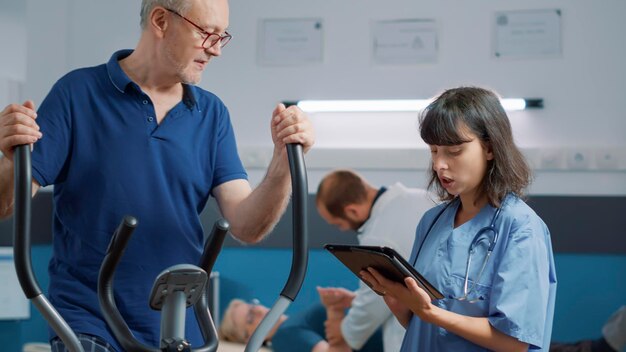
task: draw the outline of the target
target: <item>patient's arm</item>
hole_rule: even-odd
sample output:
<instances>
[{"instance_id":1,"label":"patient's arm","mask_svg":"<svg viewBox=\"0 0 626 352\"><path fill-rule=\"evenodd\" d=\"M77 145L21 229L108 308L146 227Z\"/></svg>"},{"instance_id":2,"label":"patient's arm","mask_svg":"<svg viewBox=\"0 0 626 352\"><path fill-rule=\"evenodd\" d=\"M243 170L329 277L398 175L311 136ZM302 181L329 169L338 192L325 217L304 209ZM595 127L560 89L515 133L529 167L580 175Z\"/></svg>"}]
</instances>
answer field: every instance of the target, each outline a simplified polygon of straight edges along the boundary
<instances>
[{"instance_id":1,"label":"patient's arm","mask_svg":"<svg viewBox=\"0 0 626 352\"><path fill-rule=\"evenodd\" d=\"M315 345L311 352L350 352L352 351L349 346L345 344L341 346L332 345L332 346L327 343L329 342L322 340L324 341L321 341Z\"/></svg>"},{"instance_id":2,"label":"patient's arm","mask_svg":"<svg viewBox=\"0 0 626 352\"><path fill-rule=\"evenodd\" d=\"M322 340L315 345L311 351L312 352L328 352L329 350L329 345L326 340Z\"/></svg>"},{"instance_id":3,"label":"patient's arm","mask_svg":"<svg viewBox=\"0 0 626 352\"><path fill-rule=\"evenodd\" d=\"M349 308L355 296L355 293L344 288L328 287L317 287L317 290L320 297L321 303L327 308L338 308L345 309Z\"/></svg>"},{"instance_id":4,"label":"patient's arm","mask_svg":"<svg viewBox=\"0 0 626 352\"><path fill-rule=\"evenodd\" d=\"M324 324L325 328L326 338L328 342L328 347L326 351L331 352L347 352L352 350L343 337L341 330L341 323L345 316L345 313L344 309L337 306L327 306L326 309L327 315L327 319Z\"/></svg>"}]
</instances>

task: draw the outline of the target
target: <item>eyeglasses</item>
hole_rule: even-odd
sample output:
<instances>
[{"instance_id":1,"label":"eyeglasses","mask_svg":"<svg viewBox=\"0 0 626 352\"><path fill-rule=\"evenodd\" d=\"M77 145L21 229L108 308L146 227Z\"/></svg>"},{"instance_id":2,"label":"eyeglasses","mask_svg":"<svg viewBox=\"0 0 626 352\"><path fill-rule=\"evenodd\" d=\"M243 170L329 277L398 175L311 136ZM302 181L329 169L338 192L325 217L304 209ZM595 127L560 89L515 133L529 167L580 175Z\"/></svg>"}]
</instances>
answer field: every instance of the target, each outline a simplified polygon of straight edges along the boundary
<instances>
[{"instance_id":1,"label":"eyeglasses","mask_svg":"<svg viewBox=\"0 0 626 352\"><path fill-rule=\"evenodd\" d=\"M248 310L246 316L246 324L251 325L254 321L254 308L259 305L260 305L260 303L258 299L252 299L248 305Z\"/></svg>"},{"instance_id":2,"label":"eyeglasses","mask_svg":"<svg viewBox=\"0 0 626 352\"><path fill-rule=\"evenodd\" d=\"M219 42L220 44L220 48L222 48L232 39L232 35L225 31L223 35L215 33L210 33L206 31L201 27L185 17L177 12L173 10L165 8L166 10L178 16L192 25L198 29L204 38L202 44L203 49L208 49L214 46Z\"/></svg>"},{"instance_id":3,"label":"eyeglasses","mask_svg":"<svg viewBox=\"0 0 626 352\"><path fill-rule=\"evenodd\" d=\"M248 340L250 336L247 330L247 327L253 325L255 317L255 308L260 305L260 303L258 299L252 299L248 305L248 309L246 315L245 321L246 327L244 330L244 340Z\"/></svg>"}]
</instances>

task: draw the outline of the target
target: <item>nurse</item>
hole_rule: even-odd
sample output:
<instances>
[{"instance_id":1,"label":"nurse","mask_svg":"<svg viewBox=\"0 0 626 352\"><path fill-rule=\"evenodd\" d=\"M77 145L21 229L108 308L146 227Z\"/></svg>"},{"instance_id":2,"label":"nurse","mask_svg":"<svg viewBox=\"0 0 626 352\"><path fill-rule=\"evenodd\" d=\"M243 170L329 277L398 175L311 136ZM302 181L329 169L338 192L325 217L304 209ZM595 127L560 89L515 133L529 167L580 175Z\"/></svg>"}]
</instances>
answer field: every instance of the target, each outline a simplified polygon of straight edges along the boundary
<instances>
[{"instance_id":1,"label":"nurse","mask_svg":"<svg viewBox=\"0 0 626 352\"><path fill-rule=\"evenodd\" d=\"M432 301L413 279L407 278L403 284L390 281L371 268L360 274L385 296L385 301L406 331L401 351L507 351L548 350L551 333L556 287L556 277L550 235L547 226L521 198L531 179L530 168L513 140L510 123L498 97L493 92L480 88L462 87L446 91L427 107L420 120L420 136L430 147L432 159L429 188L434 190L444 202L426 213L418 225L410 262L423 276L444 294L444 299Z\"/></svg>"}]
</instances>

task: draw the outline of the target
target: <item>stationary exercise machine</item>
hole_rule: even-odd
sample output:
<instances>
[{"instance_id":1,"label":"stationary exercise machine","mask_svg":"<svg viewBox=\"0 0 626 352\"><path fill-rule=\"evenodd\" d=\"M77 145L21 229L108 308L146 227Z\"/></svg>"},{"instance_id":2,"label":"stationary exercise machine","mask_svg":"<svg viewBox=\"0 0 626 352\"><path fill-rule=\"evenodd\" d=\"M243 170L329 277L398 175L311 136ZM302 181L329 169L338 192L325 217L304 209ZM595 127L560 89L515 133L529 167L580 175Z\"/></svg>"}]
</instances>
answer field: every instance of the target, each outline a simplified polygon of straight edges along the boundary
<instances>
[{"instance_id":1,"label":"stationary exercise machine","mask_svg":"<svg viewBox=\"0 0 626 352\"><path fill-rule=\"evenodd\" d=\"M214 226L205 246L199 265L181 264L167 268L155 279L149 303L153 309L162 311L160 347L146 346L135 339L115 305L113 281L115 269L134 230L140 224L133 216L125 216L113 235L103 261L98 279L98 297L104 318L121 346L127 351L151 352L156 351L200 351L204 352L217 351L218 337L208 306L208 277L220 251L230 225L224 220L218 220ZM83 352L83 348L74 332L42 293L33 271L30 253L30 227L32 180L30 146L24 145L15 148L14 159L15 204L14 209L14 259L18 279L26 296L40 312L70 352ZM307 211L306 206L308 191L306 169L301 145L291 144L287 146L292 184L293 236L293 254L290 274L280 297L255 331L245 351L258 351L266 336L300 291L306 272L308 260L307 235ZM200 348L193 348L184 337L186 307L194 306L194 312L205 342Z\"/></svg>"}]
</instances>

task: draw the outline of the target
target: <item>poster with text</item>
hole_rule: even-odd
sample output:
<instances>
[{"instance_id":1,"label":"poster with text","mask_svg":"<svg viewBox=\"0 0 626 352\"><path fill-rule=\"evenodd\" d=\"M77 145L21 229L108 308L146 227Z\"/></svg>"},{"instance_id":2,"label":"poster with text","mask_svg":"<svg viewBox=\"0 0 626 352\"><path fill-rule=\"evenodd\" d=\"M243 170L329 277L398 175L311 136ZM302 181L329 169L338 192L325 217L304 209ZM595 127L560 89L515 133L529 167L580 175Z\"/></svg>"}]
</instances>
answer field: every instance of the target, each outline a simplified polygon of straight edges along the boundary
<instances>
[{"instance_id":1,"label":"poster with text","mask_svg":"<svg viewBox=\"0 0 626 352\"><path fill-rule=\"evenodd\" d=\"M551 9L547 10L532 10L499 12L495 13L494 20L493 30L494 46L493 55L497 58L510 58L515 59L538 58L549 58L560 57L562 52L561 43L561 11L557 9Z\"/></svg>"},{"instance_id":2,"label":"poster with text","mask_svg":"<svg viewBox=\"0 0 626 352\"><path fill-rule=\"evenodd\" d=\"M258 61L260 65L277 66L302 65L321 63L323 60L323 24L321 19L265 19L260 22L258 57Z\"/></svg>"},{"instance_id":3,"label":"poster with text","mask_svg":"<svg viewBox=\"0 0 626 352\"><path fill-rule=\"evenodd\" d=\"M438 45L437 24L435 20L427 19L411 19L407 20L396 20L374 21L371 25L372 49L372 60L375 64L392 65L405 65L425 63L433 63L437 61Z\"/></svg>"}]
</instances>

